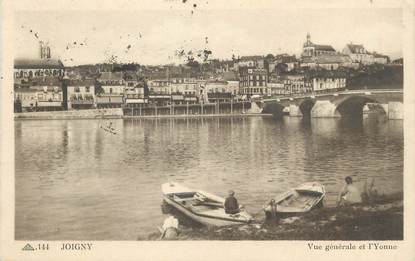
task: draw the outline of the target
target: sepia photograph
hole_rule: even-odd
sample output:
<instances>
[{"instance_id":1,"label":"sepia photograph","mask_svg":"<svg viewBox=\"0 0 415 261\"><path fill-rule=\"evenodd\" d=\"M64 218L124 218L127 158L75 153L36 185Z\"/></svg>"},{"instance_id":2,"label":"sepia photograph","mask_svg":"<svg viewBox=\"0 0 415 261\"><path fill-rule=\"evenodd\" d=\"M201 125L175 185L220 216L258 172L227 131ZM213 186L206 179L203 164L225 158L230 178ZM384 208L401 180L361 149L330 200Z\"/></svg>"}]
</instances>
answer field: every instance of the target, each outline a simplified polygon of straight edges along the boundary
<instances>
[{"instance_id":1,"label":"sepia photograph","mask_svg":"<svg viewBox=\"0 0 415 261\"><path fill-rule=\"evenodd\" d=\"M403 93L402 10L393 8L376 10L354 9L328 13L324 10L303 9L279 12L274 10L212 11L199 10L198 4L182 1L186 9L136 12L46 11L24 11L15 13L14 105L15 159L15 239L20 240L324 240L403 240Z\"/></svg>"},{"instance_id":2,"label":"sepia photograph","mask_svg":"<svg viewBox=\"0 0 415 261\"><path fill-rule=\"evenodd\" d=\"M65 6L10 7L1 21L6 21L7 52L2 47L2 54L10 59L9 82L4 81L8 102L2 97L2 124L8 124L10 148L5 142L1 152L12 155L4 163L11 168L2 178L2 218L11 217L9 231L23 256L32 258L51 249L69 252L93 251L102 242L161 244L177 243L192 247L199 242L208 246L211 242L225 248L228 243L255 245L270 242L277 244L302 243L302 251L367 251L396 253L407 240L408 191L407 168L408 130L406 124L414 119L405 106L414 102L407 94L407 66L413 66L413 50L407 51L408 28L406 4L385 4L370 0L361 5L335 1L339 5L307 4L288 8L282 3L233 1L227 7L214 1L184 0L160 0L152 4L126 3L125 8L110 8L104 4L86 8ZM4 106L10 113L10 124L5 117ZM6 193L12 200L3 201Z\"/></svg>"}]
</instances>

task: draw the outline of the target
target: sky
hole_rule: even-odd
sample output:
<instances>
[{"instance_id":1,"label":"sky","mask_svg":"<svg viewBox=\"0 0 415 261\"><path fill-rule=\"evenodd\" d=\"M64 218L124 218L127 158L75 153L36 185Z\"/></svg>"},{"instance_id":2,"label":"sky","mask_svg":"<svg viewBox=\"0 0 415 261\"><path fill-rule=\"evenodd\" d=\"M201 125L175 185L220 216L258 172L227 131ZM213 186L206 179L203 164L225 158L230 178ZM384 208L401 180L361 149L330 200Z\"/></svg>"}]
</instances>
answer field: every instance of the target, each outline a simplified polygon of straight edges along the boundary
<instances>
[{"instance_id":1,"label":"sky","mask_svg":"<svg viewBox=\"0 0 415 261\"><path fill-rule=\"evenodd\" d=\"M183 58L176 55L179 50L196 52L207 49L212 51L211 58L230 59L233 55L238 56L260 54L258 55L286 53L299 55L308 31L311 35L311 39L314 43L331 45L340 52L347 43L363 44L368 51L383 53L395 58L402 56L402 10L398 8L367 8L283 9L205 9L190 3L186 8L172 8L145 10L120 10L116 11L104 10L95 11L65 10L17 11L14 17L15 58L39 58L39 41L48 42L52 52L52 56L61 59L66 66L112 61L114 56L118 62L133 62L152 65L184 62Z\"/></svg>"}]
</instances>

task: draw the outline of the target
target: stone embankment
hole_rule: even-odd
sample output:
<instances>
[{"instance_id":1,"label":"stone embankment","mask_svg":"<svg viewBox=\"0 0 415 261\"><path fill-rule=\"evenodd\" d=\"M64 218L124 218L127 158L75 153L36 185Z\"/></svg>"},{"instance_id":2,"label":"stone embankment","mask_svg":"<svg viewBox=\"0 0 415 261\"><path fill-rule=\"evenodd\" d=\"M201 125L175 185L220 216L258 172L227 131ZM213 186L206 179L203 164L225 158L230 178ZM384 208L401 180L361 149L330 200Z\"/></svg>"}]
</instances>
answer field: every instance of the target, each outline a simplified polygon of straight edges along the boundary
<instances>
[{"instance_id":1,"label":"stone embankment","mask_svg":"<svg viewBox=\"0 0 415 261\"><path fill-rule=\"evenodd\" d=\"M33 112L15 113L14 116L15 119L29 119L50 120L73 119L101 119L110 118L108 119L123 118L123 112L121 108L114 108L112 109L95 109L81 110L59 111Z\"/></svg>"},{"instance_id":2,"label":"stone embankment","mask_svg":"<svg viewBox=\"0 0 415 261\"><path fill-rule=\"evenodd\" d=\"M272 116L272 114L262 114L259 112L255 112L249 111L245 113L239 112L228 113L206 114L178 114L172 115L164 114L154 115L156 114L135 115L133 116L124 114L122 108L116 108L112 109L96 109L82 110L60 111L38 112L33 112L15 113L13 117L17 120L56 120L79 119L107 119L130 118L195 118L226 117L239 117L262 116Z\"/></svg>"}]
</instances>

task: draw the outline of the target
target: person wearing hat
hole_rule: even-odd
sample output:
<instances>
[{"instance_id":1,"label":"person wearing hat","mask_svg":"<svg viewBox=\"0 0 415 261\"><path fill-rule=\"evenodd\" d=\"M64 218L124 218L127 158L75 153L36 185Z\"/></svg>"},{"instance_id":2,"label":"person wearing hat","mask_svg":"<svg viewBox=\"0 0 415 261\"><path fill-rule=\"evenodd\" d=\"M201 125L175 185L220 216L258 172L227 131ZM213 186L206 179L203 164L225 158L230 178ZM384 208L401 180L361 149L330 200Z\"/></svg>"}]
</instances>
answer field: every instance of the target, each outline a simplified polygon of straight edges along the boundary
<instances>
[{"instance_id":1,"label":"person wearing hat","mask_svg":"<svg viewBox=\"0 0 415 261\"><path fill-rule=\"evenodd\" d=\"M234 196L235 192L232 190L230 190L228 194L228 197L226 198L224 203L225 213L230 214L235 214L240 212L239 205L237 200Z\"/></svg>"}]
</instances>

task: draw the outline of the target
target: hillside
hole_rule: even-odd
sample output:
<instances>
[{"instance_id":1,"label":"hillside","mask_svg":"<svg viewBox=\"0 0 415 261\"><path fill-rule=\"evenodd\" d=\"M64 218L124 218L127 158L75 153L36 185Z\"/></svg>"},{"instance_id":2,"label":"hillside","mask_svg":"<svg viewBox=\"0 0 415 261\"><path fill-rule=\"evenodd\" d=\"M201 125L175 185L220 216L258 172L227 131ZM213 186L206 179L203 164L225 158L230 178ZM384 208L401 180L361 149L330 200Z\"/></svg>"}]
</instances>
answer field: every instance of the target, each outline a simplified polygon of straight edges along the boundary
<instances>
[{"instance_id":1,"label":"hillside","mask_svg":"<svg viewBox=\"0 0 415 261\"><path fill-rule=\"evenodd\" d=\"M390 66L376 65L372 65L355 72L351 72L349 77L347 81L347 88L352 90L355 89L403 89L403 66Z\"/></svg>"}]
</instances>

